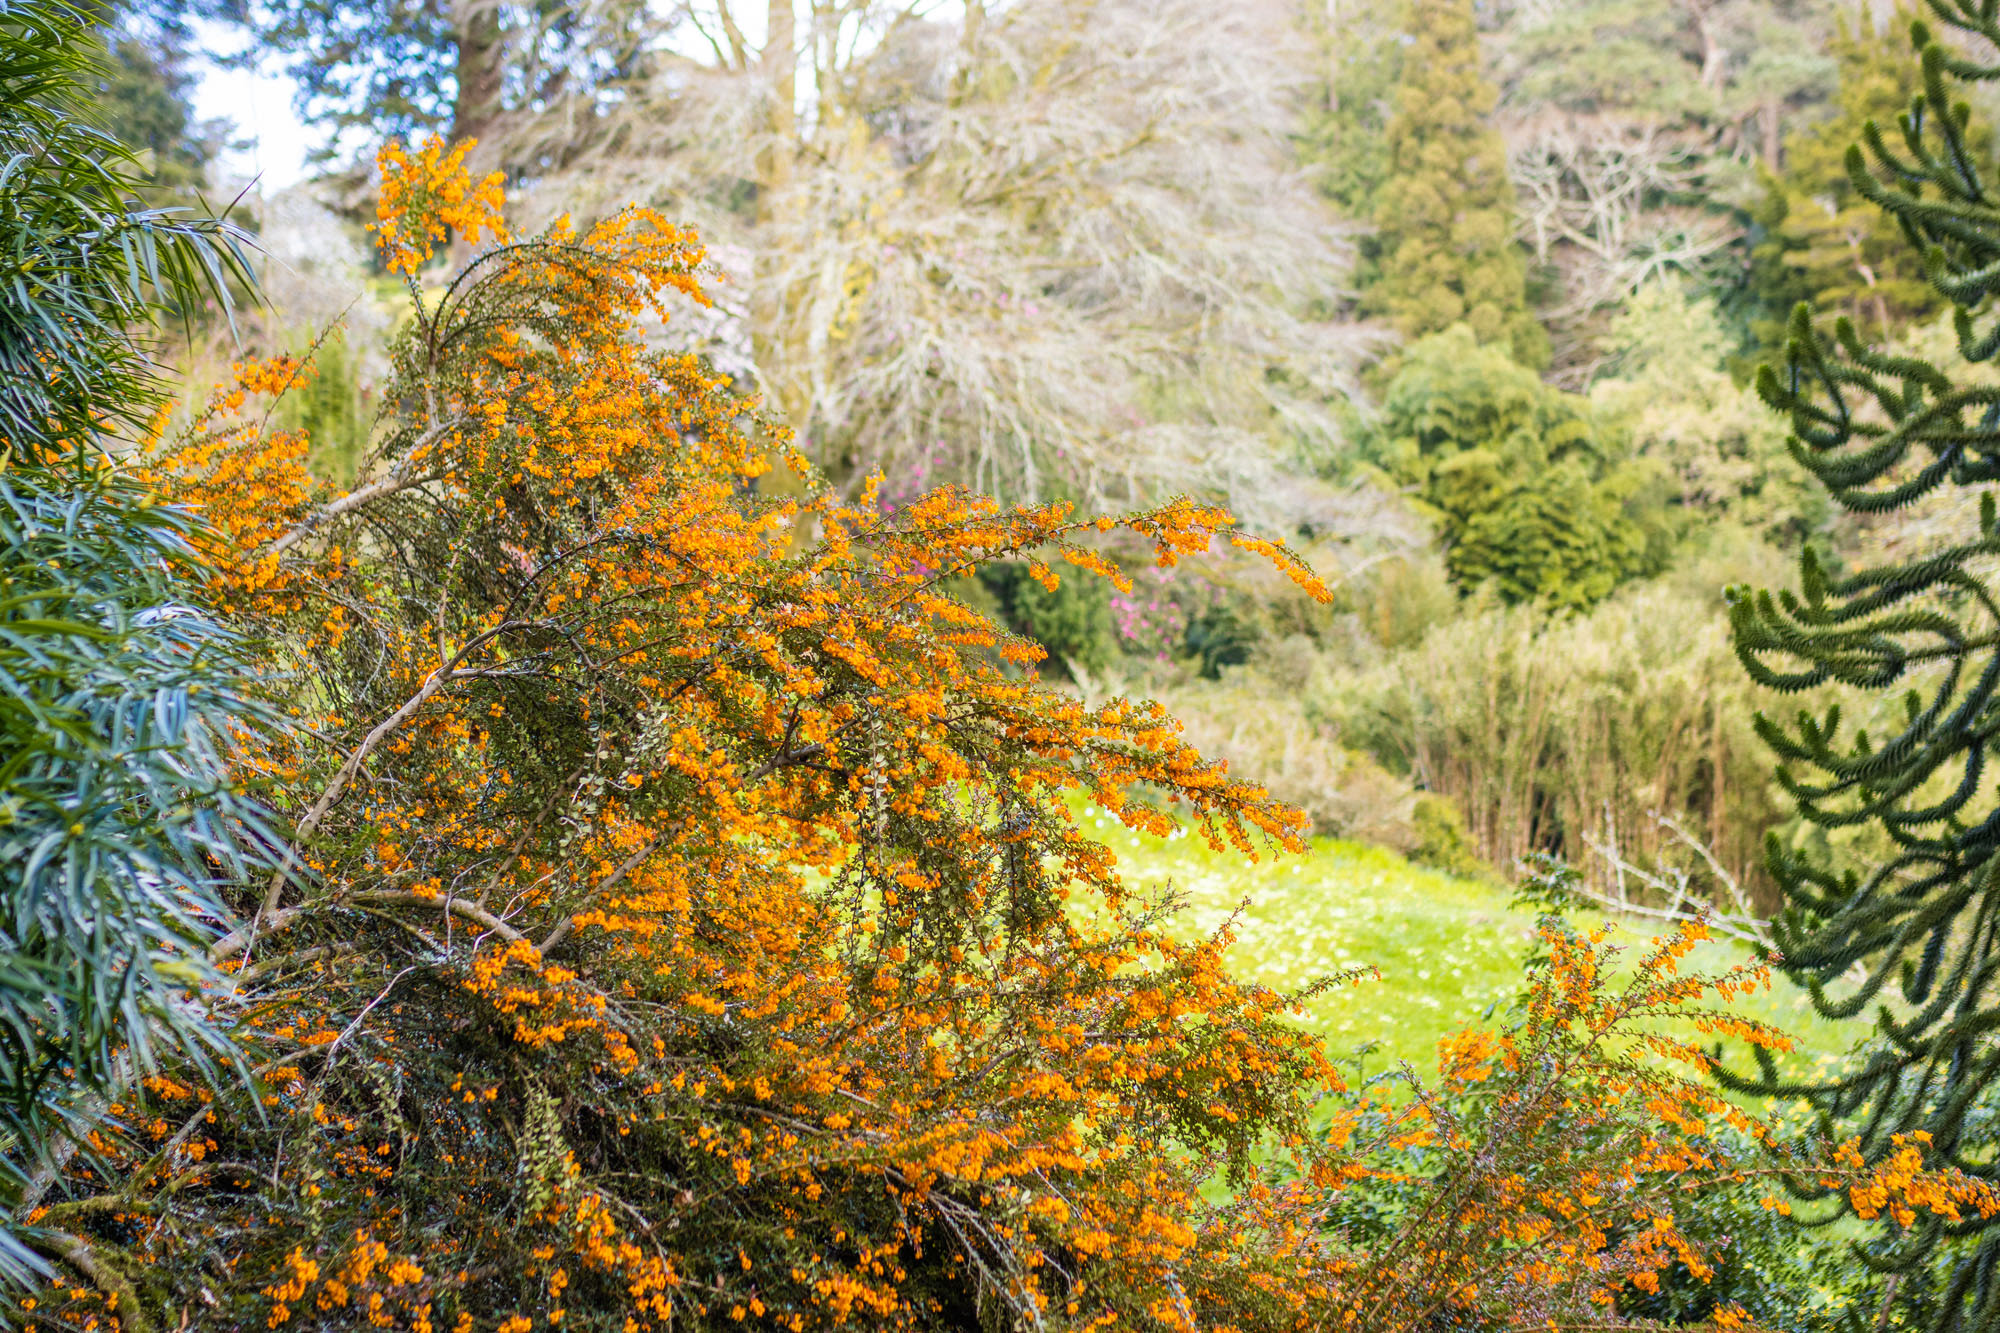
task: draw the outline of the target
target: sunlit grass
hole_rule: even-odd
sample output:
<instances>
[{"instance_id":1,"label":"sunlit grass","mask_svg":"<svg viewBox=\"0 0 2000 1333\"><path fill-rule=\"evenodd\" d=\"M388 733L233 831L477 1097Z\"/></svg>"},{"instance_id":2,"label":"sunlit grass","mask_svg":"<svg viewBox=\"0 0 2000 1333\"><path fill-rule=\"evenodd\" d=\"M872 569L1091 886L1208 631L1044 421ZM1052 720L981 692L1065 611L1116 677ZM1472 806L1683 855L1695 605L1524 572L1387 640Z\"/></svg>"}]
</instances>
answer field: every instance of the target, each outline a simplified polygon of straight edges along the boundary
<instances>
[{"instance_id":1,"label":"sunlit grass","mask_svg":"<svg viewBox=\"0 0 2000 1333\"><path fill-rule=\"evenodd\" d=\"M1175 926L1188 939L1212 931L1236 914L1237 941L1230 952L1235 973L1282 991L1298 991L1332 972L1371 965L1379 976L1310 999L1300 1020L1323 1036L1335 1056L1374 1042L1365 1067L1373 1071L1405 1059L1424 1074L1433 1073L1436 1039L1470 1023L1505 1020L1509 1003L1522 991L1523 963L1533 941L1536 912L1512 906L1507 888L1420 867L1385 849L1333 839L1314 839L1306 855L1265 855L1253 865L1236 852L1213 853L1197 833L1185 831L1165 840L1130 833L1109 816L1085 813L1085 828L1116 850L1124 877L1135 887L1176 890L1184 901ZM1867 1031L1867 1022L1834 1023L1817 1016L1804 991L1775 976L1771 989L1737 1001L1733 1009L1777 1025L1798 1038L1802 1049L1790 1059L1802 1070L1840 1056ZM1748 956L1746 948L1720 940L1700 948L1692 960L1704 970L1718 971ZM1614 939L1636 956L1658 930L1658 924L1634 917L1616 921ZM1578 923L1593 924L1604 914L1578 913Z\"/></svg>"}]
</instances>

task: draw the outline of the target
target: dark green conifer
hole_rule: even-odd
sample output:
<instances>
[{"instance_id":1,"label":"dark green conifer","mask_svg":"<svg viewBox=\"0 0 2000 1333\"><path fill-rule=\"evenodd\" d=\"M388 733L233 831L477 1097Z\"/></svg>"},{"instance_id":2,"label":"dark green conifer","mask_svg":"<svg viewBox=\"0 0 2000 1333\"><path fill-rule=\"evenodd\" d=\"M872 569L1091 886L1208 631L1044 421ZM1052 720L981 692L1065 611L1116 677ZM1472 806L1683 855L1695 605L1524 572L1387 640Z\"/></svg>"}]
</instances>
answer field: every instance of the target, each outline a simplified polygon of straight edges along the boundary
<instances>
[{"instance_id":1,"label":"dark green conifer","mask_svg":"<svg viewBox=\"0 0 2000 1333\"><path fill-rule=\"evenodd\" d=\"M1743 663L1763 685L1792 693L1835 683L1873 695L1906 690L1886 735L1855 728L1836 709L1758 725L1783 762L1777 777L1807 824L1821 830L1873 830L1887 851L1863 870L1792 852L1773 836L1767 859L1788 903L1776 929L1785 964L1828 1018L1876 1010L1879 1037L1858 1066L1832 1079L1791 1080L1766 1061L1758 1077L1725 1081L1763 1093L1812 1098L1832 1135L1857 1135L1870 1162L1892 1153L1895 1136L1927 1131L1939 1157L1975 1175L2000 1182L2000 983L2000 810L1987 764L2000 729L2000 608L1991 585L2000 539L1990 490L1961 538L1909 559L1838 572L1807 550L1799 592L1732 592L1732 622ZM1844 315L1826 332L1802 305L1793 316L1782 369L1759 372L1761 395L1792 418L1791 452L1850 512L1876 515L1919 503L1950 513L1952 499L2000 479L2000 389L1918 359L1870 350ZM1887 212L1923 257L1929 284L1955 307L1960 352L1974 364L2000 354L2000 325L1991 299L2000 289L2000 187L1976 152L1968 105L1951 100L1952 81L2000 78L2000 66L1966 59L1921 22L1910 25L1922 78L1896 133L1869 122L1845 161L1852 189ZM1911 1228L1884 1224L1856 1248L1859 1260L1884 1277L1872 1308L1857 1312L1858 1326L2000 1329L2000 1217L1921 1218ZM1927 0L1938 18L1990 52L2000 40L2000 0ZM1792 1185L1829 1222L1851 1209L1850 1199L1807 1176Z\"/></svg>"},{"instance_id":2,"label":"dark green conifer","mask_svg":"<svg viewBox=\"0 0 2000 1333\"><path fill-rule=\"evenodd\" d=\"M1503 346L1525 365L1538 369L1548 361L1548 338L1527 305L1525 256L1514 235L1515 212L1503 141L1487 120L1498 94L1482 71L1472 0L1409 0L1399 84L1385 131L1389 173L1372 212L1380 278L1363 299L1410 339L1465 323L1482 342Z\"/></svg>"}]
</instances>

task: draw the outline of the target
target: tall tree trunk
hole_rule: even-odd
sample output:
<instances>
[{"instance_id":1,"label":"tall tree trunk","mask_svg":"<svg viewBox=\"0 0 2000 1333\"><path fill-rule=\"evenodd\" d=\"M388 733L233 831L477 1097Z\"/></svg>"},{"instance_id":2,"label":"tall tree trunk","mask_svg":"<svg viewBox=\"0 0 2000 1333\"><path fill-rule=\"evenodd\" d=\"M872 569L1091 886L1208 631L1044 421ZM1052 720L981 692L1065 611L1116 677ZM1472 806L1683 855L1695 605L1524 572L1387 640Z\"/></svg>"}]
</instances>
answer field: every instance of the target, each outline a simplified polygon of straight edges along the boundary
<instances>
[{"instance_id":1,"label":"tall tree trunk","mask_svg":"<svg viewBox=\"0 0 2000 1333\"><path fill-rule=\"evenodd\" d=\"M960 33L960 65L953 79L953 103L962 102L972 84L976 72L977 52L982 35L986 16L984 0L967 0ZM1332 97L1332 79L1328 78L1329 98Z\"/></svg>"},{"instance_id":2,"label":"tall tree trunk","mask_svg":"<svg viewBox=\"0 0 2000 1333\"><path fill-rule=\"evenodd\" d=\"M454 0L453 17L457 38L455 73L456 91L450 137L453 142L480 138L488 132L499 110L503 84L502 41L499 7L495 0Z\"/></svg>"},{"instance_id":3,"label":"tall tree trunk","mask_svg":"<svg viewBox=\"0 0 2000 1333\"><path fill-rule=\"evenodd\" d=\"M797 31L794 0L767 0L766 40L757 65L766 101L762 143L754 159L757 203L750 310L752 358L767 406L786 423L803 432L809 427L809 405L798 388L804 377L785 375L787 357L783 339L789 292L788 249L795 239L789 232L799 223L796 201L789 197L798 135L796 106L798 66ZM781 468L766 476L761 486L774 493L793 494L801 489L787 470ZM792 533L794 550L813 540L817 535L802 525ZM806 438L801 445L809 457L817 455L817 442Z\"/></svg>"},{"instance_id":4,"label":"tall tree trunk","mask_svg":"<svg viewBox=\"0 0 2000 1333\"><path fill-rule=\"evenodd\" d=\"M502 40L498 0L452 0L452 17L456 34L455 95L448 143L480 142L467 159L476 177L488 171L504 169L500 145L488 135L498 113L504 76ZM448 244L449 265L454 272L473 259L473 248L460 236L454 235Z\"/></svg>"},{"instance_id":5,"label":"tall tree trunk","mask_svg":"<svg viewBox=\"0 0 2000 1333\"><path fill-rule=\"evenodd\" d=\"M785 308L783 251L792 204L787 200L798 128L796 119L797 37L793 0L768 0L765 45L758 62L766 103L762 142L755 158L757 197L755 284L751 301L753 358L766 389L776 400L776 379L780 360L781 323ZM772 402L790 418L803 405L785 401Z\"/></svg>"},{"instance_id":6,"label":"tall tree trunk","mask_svg":"<svg viewBox=\"0 0 2000 1333\"><path fill-rule=\"evenodd\" d=\"M790 179L791 147L796 135L797 33L794 0L767 0L766 44L759 58L768 100L768 131L770 138L758 160L759 184L781 185Z\"/></svg>"},{"instance_id":7,"label":"tall tree trunk","mask_svg":"<svg viewBox=\"0 0 2000 1333\"><path fill-rule=\"evenodd\" d=\"M1725 76L1728 52L1716 39L1711 12L1714 0L1683 0L1701 48L1701 66L1700 81L1705 88L1715 90L1721 87Z\"/></svg>"}]
</instances>

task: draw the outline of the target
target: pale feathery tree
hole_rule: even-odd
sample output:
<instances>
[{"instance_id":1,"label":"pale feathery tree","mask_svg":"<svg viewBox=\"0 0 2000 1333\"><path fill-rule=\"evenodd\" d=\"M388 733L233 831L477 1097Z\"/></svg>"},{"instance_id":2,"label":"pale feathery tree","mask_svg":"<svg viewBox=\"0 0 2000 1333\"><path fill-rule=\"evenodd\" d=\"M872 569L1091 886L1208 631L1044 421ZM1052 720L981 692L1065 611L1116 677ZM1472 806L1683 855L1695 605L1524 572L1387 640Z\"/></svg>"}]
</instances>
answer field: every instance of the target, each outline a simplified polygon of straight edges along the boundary
<instances>
[{"instance_id":1,"label":"pale feathery tree","mask_svg":"<svg viewBox=\"0 0 2000 1333\"><path fill-rule=\"evenodd\" d=\"M1711 281L1725 277L1743 240L1745 215L1729 203L1750 197L1759 166L1775 167L1785 131L1809 117L1833 85L1834 64L1822 51L1841 0L1529 0L1505 8L1493 46L1502 93L1497 122L1508 146L1508 170L1516 186L1523 239L1532 247L1545 294L1539 313L1552 332L1554 381L1580 388L1597 372L1612 312L1644 285L1676 272Z\"/></svg>"},{"instance_id":2,"label":"pale feathery tree","mask_svg":"<svg viewBox=\"0 0 2000 1333\"><path fill-rule=\"evenodd\" d=\"M1550 299L1537 311L1553 333L1556 357L1553 379L1567 388L1582 388L1601 369L1603 316L1652 284L1683 274L1702 275L1727 258L1741 240L1741 223L1729 212L1686 201L1699 197L1711 165L1703 144L1652 119L1564 112L1544 107L1508 123L1508 169L1516 188L1522 233L1541 269L1554 275Z\"/></svg>"},{"instance_id":3,"label":"pale feathery tree","mask_svg":"<svg viewBox=\"0 0 2000 1333\"><path fill-rule=\"evenodd\" d=\"M1222 497L1261 521L1342 534L1374 526L1380 500L1311 480L1337 447L1355 370L1378 337L1346 313L1349 237L1288 151L1304 59L1297 13L1286 0L1250 0L1224 9L1202 0L1049 0L941 5L914 0L691 0L677 9L652 82L608 111L595 148L535 190L543 212L601 213L636 198L696 223L741 293L705 331L721 364L752 363L760 387L836 481L854 481L881 467L906 486L952 479L1021 499L1067 492L1093 504L1189 489Z\"/></svg>"}]
</instances>

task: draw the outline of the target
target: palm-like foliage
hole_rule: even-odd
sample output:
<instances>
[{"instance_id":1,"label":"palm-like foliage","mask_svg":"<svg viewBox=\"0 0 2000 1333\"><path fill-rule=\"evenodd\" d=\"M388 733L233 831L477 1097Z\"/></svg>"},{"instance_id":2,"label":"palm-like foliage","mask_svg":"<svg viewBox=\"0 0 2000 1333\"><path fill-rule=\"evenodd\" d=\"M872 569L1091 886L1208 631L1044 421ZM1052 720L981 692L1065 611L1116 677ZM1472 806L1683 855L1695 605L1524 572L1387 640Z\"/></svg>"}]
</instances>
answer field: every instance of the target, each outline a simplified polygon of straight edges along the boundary
<instances>
[{"instance_id":1,"label":"palm-like foliage","mask_svg":"<svg viewBox=\"0 0 2000 1333\"><path fill-rule=\"evenodd\" d=\"M129 418L149 404L147 369L141 350L126 334L131 324L151 321L162 309L184 316L209 297L228 309L229 284L252 281L240 231L224 220L186 216L182 210L133 208L136 165L123 147L89 126L77 89L94 68L81 17L61 4L0 5L0 291L0 441L19 461L65 441L73 445L108 419Z\"/></svg>"},{"instance_id":2,"label":"palm-like foliage","mask_svg":"<svg viewBox=\"0 0 2000 1333\"><path fill-rule=\"evenodd\" d=\"M220 889L262 859L268 844L256 805L237 790L226 756L240 729L260 723L233 638L200 610L189 578L195 520L157 505L120 477L111 437L157 402L142 332L163 311L185 315L250 278L238 231L225 222L130 208L130 157L85 124L76 90L91 70L82 19L63 6L0 4L0 866L0 1183L6 1218L35 1200L37 1168L103 1116L106 1096L171 1048L207 1063L229 1043L196 997L211 975L202 943L224 913ZM0 1224L0 1278L27 1279L40 1267L33 1229Z\"/></svg>"}]
</instances>

